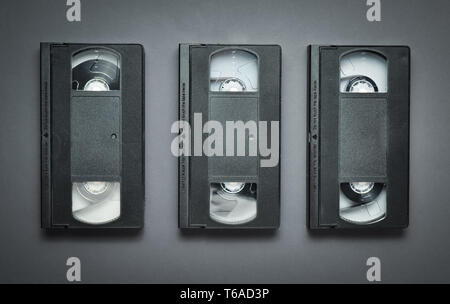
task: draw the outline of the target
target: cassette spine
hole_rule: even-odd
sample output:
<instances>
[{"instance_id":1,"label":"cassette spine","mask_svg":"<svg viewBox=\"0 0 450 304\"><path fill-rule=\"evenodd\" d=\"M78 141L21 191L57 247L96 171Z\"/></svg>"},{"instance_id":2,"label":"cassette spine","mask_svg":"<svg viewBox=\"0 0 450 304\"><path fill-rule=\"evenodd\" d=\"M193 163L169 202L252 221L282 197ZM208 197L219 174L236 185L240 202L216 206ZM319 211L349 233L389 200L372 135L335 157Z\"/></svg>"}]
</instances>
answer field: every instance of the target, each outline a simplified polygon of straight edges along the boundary
<instances>
[{"instance_id":1,"label":"cassette spine","mask_svg":"<svg viewBox=\"0 0 450 304\"><path fill-rule=\"evenodd\" d=\"M180 71L179 72L180 77L179 82L179 121L184 121L189 122L190 108L190 67L190 45L184 44L180 44L179 51L179 58L180 62L179 67ZM181 155L179 158L179 194L179 228L185 228L189 227L189 186L189 157L185 155Z\"/></svg>"},{"instance_id":2,"label":"cassette spine","mask_svg":"<svg viewBox=\"0 0 450 304\"><path fill-rule=\"evenodd\" d=\"M320 98L319 94L320 90L320 71L319 67L320 57L319 46L313 45L309 47L309 74L308 101L309 112L308 123L309 121L308 129L309 153L308 184L310 188L309 195L309 226L312 228L319 228L319 218L320 214L319 197L319 157L320 139L319 135L320 115Z\"/></svg>"},{"instance_id":3,"label":"cassette spine","mask_svg":"<svg viewBox=\"0 0 450 304\"><path fill-rule=\"evenodd\" d=\"M41 65L40 77L41 83L40 91L41 107L41 153L41 199L44 204L41 204L41 227L44 228L51 226L51 206L50 208L51 200L51 179L50 175L51 165L51 120L50 97L50 88L51 84L50 79L50 44L46 43L41 43L41 51L40 55Z\"/></svg>"},{"instance_id":4,"label":"cassette spine","mask_svg":"<svg viewBox=\"0 0 450 304\"><path fill-rule=\"evenodd\" d=\"M145 180L145 171L146 165L145 148L146 144L145 137L146 136L145 127L145 85L146 80L145 75L145 52L143 47L140 43L135 45L140 49L141 59L142 57L141 70L142 79L141 88L142 95L141 102L141 109L142 107L141 116L141 120L142 118L141 124L142 136L141 134L142 148L141 146L142 159L141 180L142 190L141 194L142 198L141 205L142 203L142 211L140 215L140 221L142 222L142 226L136 228L142 228L145 222L144 218L145 210L146 193ZM123 126L121 126L121 132L123 132Z\"/></svg>"}]
</instances>

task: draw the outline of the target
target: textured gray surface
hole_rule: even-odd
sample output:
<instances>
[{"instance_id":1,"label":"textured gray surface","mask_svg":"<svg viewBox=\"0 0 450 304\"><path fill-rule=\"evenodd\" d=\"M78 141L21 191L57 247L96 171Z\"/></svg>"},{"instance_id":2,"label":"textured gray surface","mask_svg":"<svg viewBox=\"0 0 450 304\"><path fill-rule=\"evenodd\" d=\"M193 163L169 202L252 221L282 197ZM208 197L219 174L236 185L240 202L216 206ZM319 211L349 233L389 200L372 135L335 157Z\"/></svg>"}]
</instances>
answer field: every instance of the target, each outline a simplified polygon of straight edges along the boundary
<instances>
[{"instance_id":1,"label":"textured gray surface","mask_svg":"<svg viewBox=\"0 0 450 304\"><path fill-rule=\"evenodd\" d=\"M339 178L362 178L368 177L386 178L387 135L387 100L375 98L369 99L352 98L341 98L339 108Z\"/></svg>"},{"instance_id":2,"label":"textured gray surface","mask_svg":"<svg viewBox=\"0 0 450 304\"><path fill-rule=\"evenodd\" d=\"M120 129L120 119L121 105L119 96L114 98L96 97L74 97L70 108L71 114L71 122L70 131L71 137L70 150L71 161L70 165L72 176L77 176L82 181L88 176L92 176L100 181L99 176L104 178L108 177L116 178L120 176L120 141L116 139L111 139L111 134L121 134Z\"/></svg>"},{"instance_id":3,"label":"textured gray surface","mask_svg":"<svg viewBox=\"0 0 450 304\"><path fill-rule=\"evenodd\" d=\"M65 17L65 1L4 1L0 5L0 36L2 40L0 63L2 74L0 85L0 188L0 282L65 282L66 258L74 255L82 260L82 281L87 282L145 282L240 283L365 282L366 259L373 255L382 260L382 281L387 282L450 282L450 264L448 260L450 245L450 202L446 192L450 181L449 125L450 107L448 88L450 63L448 34L450 7L449 1L382 1L382 23L368 23L365 18L365 0L332 1L267 1L165 1L82 1L82 23L67 23ZM143 43L146 53L146 226L139 234L115 233L57 233L48 235L39 229L40 196L39 117L39 45L40 41ZM182 234L177 228L177 161L170 153L170 125L177 118L178 42L281 44L283 51L281 198L281 229L273 233L200 231ZM412 51L411 108L410 227L402 233L342 233L310 234L306 228L306 147L306 45L314 44L407 44Z\"/></svg>"}]
</instances>

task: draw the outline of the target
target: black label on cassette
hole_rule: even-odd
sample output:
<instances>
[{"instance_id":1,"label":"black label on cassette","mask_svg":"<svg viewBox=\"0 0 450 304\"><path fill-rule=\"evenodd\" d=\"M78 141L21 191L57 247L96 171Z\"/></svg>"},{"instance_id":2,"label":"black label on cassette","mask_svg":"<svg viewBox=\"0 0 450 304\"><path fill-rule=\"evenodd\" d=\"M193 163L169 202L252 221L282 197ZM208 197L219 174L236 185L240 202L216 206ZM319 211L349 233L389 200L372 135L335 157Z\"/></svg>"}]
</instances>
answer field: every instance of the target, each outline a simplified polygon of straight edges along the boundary
<instances>
[{"instance_id":1,"label":"black label on cassette","mask_svg":"<svg viewBox=\"0 0 450 304\"><path fill-rule=\"evenodd\" d=\"M42 209L42 227L47 229L60 228L141 228L143 223L144 185L144 82L143 48L139 45L112 45L41 43L41 147L42 163L41 167Z\"/></svg>"},{"instance_id":2,"label":"black label on cassette","mask_svg":"<svg viewBox=\"0 0 450 304\"><path fill-rule=\"evenodd\" d=\"M280 207L279 164L280 85L281 79L281 47L274 45L225 45L181 44L179 49L180 71L180 97L179 102L180 120L184 125L179 131L184 140L189 130L190 139L182 145L185 149L179 158L179 228L219 228L223 229L248 228L277 228L279 224ZM237 129L227 128L232 125ZM266 152L265 145L271 153ZM215 143L211 143L213 136Z\"/></svg>"},{"instance_id":3,"label":"black label on cassette","mask_svg":"<svg viewBox=\"0 0 450 304\"><path fill-rule=\"evenodd\" d=\"M410 49L405 46L317 46L309 46L309 124L308 128L309 150L308 186L309 202L309 229L333 228L404 228L408 226L409 160L409 103L410 81Z\"/></svg>"}]
</instances>

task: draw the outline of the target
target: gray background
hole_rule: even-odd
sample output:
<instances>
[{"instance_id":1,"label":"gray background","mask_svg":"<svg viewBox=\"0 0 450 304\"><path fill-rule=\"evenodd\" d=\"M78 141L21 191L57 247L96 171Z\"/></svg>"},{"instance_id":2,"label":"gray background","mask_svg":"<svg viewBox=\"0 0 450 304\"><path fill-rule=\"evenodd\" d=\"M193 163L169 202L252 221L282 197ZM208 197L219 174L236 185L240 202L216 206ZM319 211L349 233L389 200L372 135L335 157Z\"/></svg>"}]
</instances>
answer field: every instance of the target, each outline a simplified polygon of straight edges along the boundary
<instances>
[{"instance_id":1,"label":"gray background","mask_svg":"<svg viewBox=\"0 0 450 304\"><path fill-rule=\"evenodd\" d=\"M66 1L1 1L0 5L0 104L0 201L0 282L65 282L67 257L75 256L82 260L82 282L246 283L366 282L367 257L376 256L382 260L382 282L450 282L449 251L450 247L449 154L450 112L449 89L450 5L448 1L382 1L382 23L367 22L365 0L325 1L254 0L185 1L82 1L82 23L66 22ZM140 233L44 233L40 228L39 45L41 41L69 42L142 43L146 51L146 228ZM275 232L213 232L181 233L177 228L177 159L170 154L170 125L177 119L178 47L179 42L280 44L283 50L281 196L281 228ZM410 226L406 231L394 233L309 233L306 228L306 156L305 152L307 44L407 44L412 50L411 107Z\"/></svg>"}]
</instances>

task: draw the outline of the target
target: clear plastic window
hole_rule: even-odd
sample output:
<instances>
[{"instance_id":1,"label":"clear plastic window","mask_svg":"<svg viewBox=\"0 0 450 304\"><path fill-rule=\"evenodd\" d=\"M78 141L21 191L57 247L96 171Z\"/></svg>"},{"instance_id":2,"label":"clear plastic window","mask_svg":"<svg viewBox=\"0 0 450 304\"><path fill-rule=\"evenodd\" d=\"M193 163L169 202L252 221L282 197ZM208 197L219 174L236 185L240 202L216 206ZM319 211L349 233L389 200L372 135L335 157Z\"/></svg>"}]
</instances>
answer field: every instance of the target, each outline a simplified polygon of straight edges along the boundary
<instances>
[{"instance_id":1,"label":"clear plastic window","mask_svg":"<svg viewBox=\"0 0 450 304\"><path fill-rule=\"evenodd\" d=\"M120 56L109 50L101 48L95 48L93 49L89 49L76 53L72 58L72 90L89 91L99 91L120 90Z\"/></svg>"},{"instance_id":2,"label":"clear plastic window","mask_svg":"<svg viewBox=\"0 0 450 304\"><path fill-rule=\"evenodd\" d=\"M117 220L120 216L121 203L120 194L120 183L107 181L85 181L72 183L72 214L74 218L81 222L91 224L104 224ZM107 91L120 89L120 56L112 51L102 48L93 48L76 53L72 58L72 89L79 91ZM113 133L112 138L117 135Z\"/></svg>"},{"instance_id":3,"label":"clear plastic window","mask_svg":"<svg viewBox=\"0 0 450 304\"><path fill-rule=\"evenodd\" d=\"M216 53L211 57L210 66L210 91L237 92L253 92L258 91L258 61L257 56L247 51L236 49L227 49Z\"/></svg>"},{"instance_id":4,"label":"clear plastic window","mask_svg":"<svg viewBox=\"0 0 450 304\"><path fill-rule=\"evenodd\" d=\"M233 182L223 182L221 183L212 183L210 186L210 217L215 221L223 224L234 225L248 223L257 217L257 183Z\"/></svg>"},{"instance_id":5,"label":"clear plastic window","mask_svg":"<svg viewBox=\"0 0 450 304\"><path fill-rule=\"evenodd\" d=\"M380 183L364 181L359 181L357 182L341 183L340 187L339 210L340 218L351 223L356 224L365 225L374 223L380 221L386 217L386 188L384 184Z\"/></svg>"},{"instance_id":6,"label":"clear plastic window","mask_svg":"<svg viewBox=\"0 0 450 304\"><path fill-rule=\"evenodd\" d=\"M120 216L121 203L120 196L120 182L93 181L87 182L72 183L72 213L75 219L81 222L91 224L103 224L111 222L119 218Z\"/></svg>"},{"instance_id":7,"label":"clear plastic window","mask_svg":"<svg viewBox=\"0 0 450 304\"><path fill-rule=\"evenodd\" d=\"M386 58L379 54L368 51L357 51L344 55L340 61L340 92L357 93L382 93L387 92L388 87L387 62Z\"/></svg>"}]
</instances>

